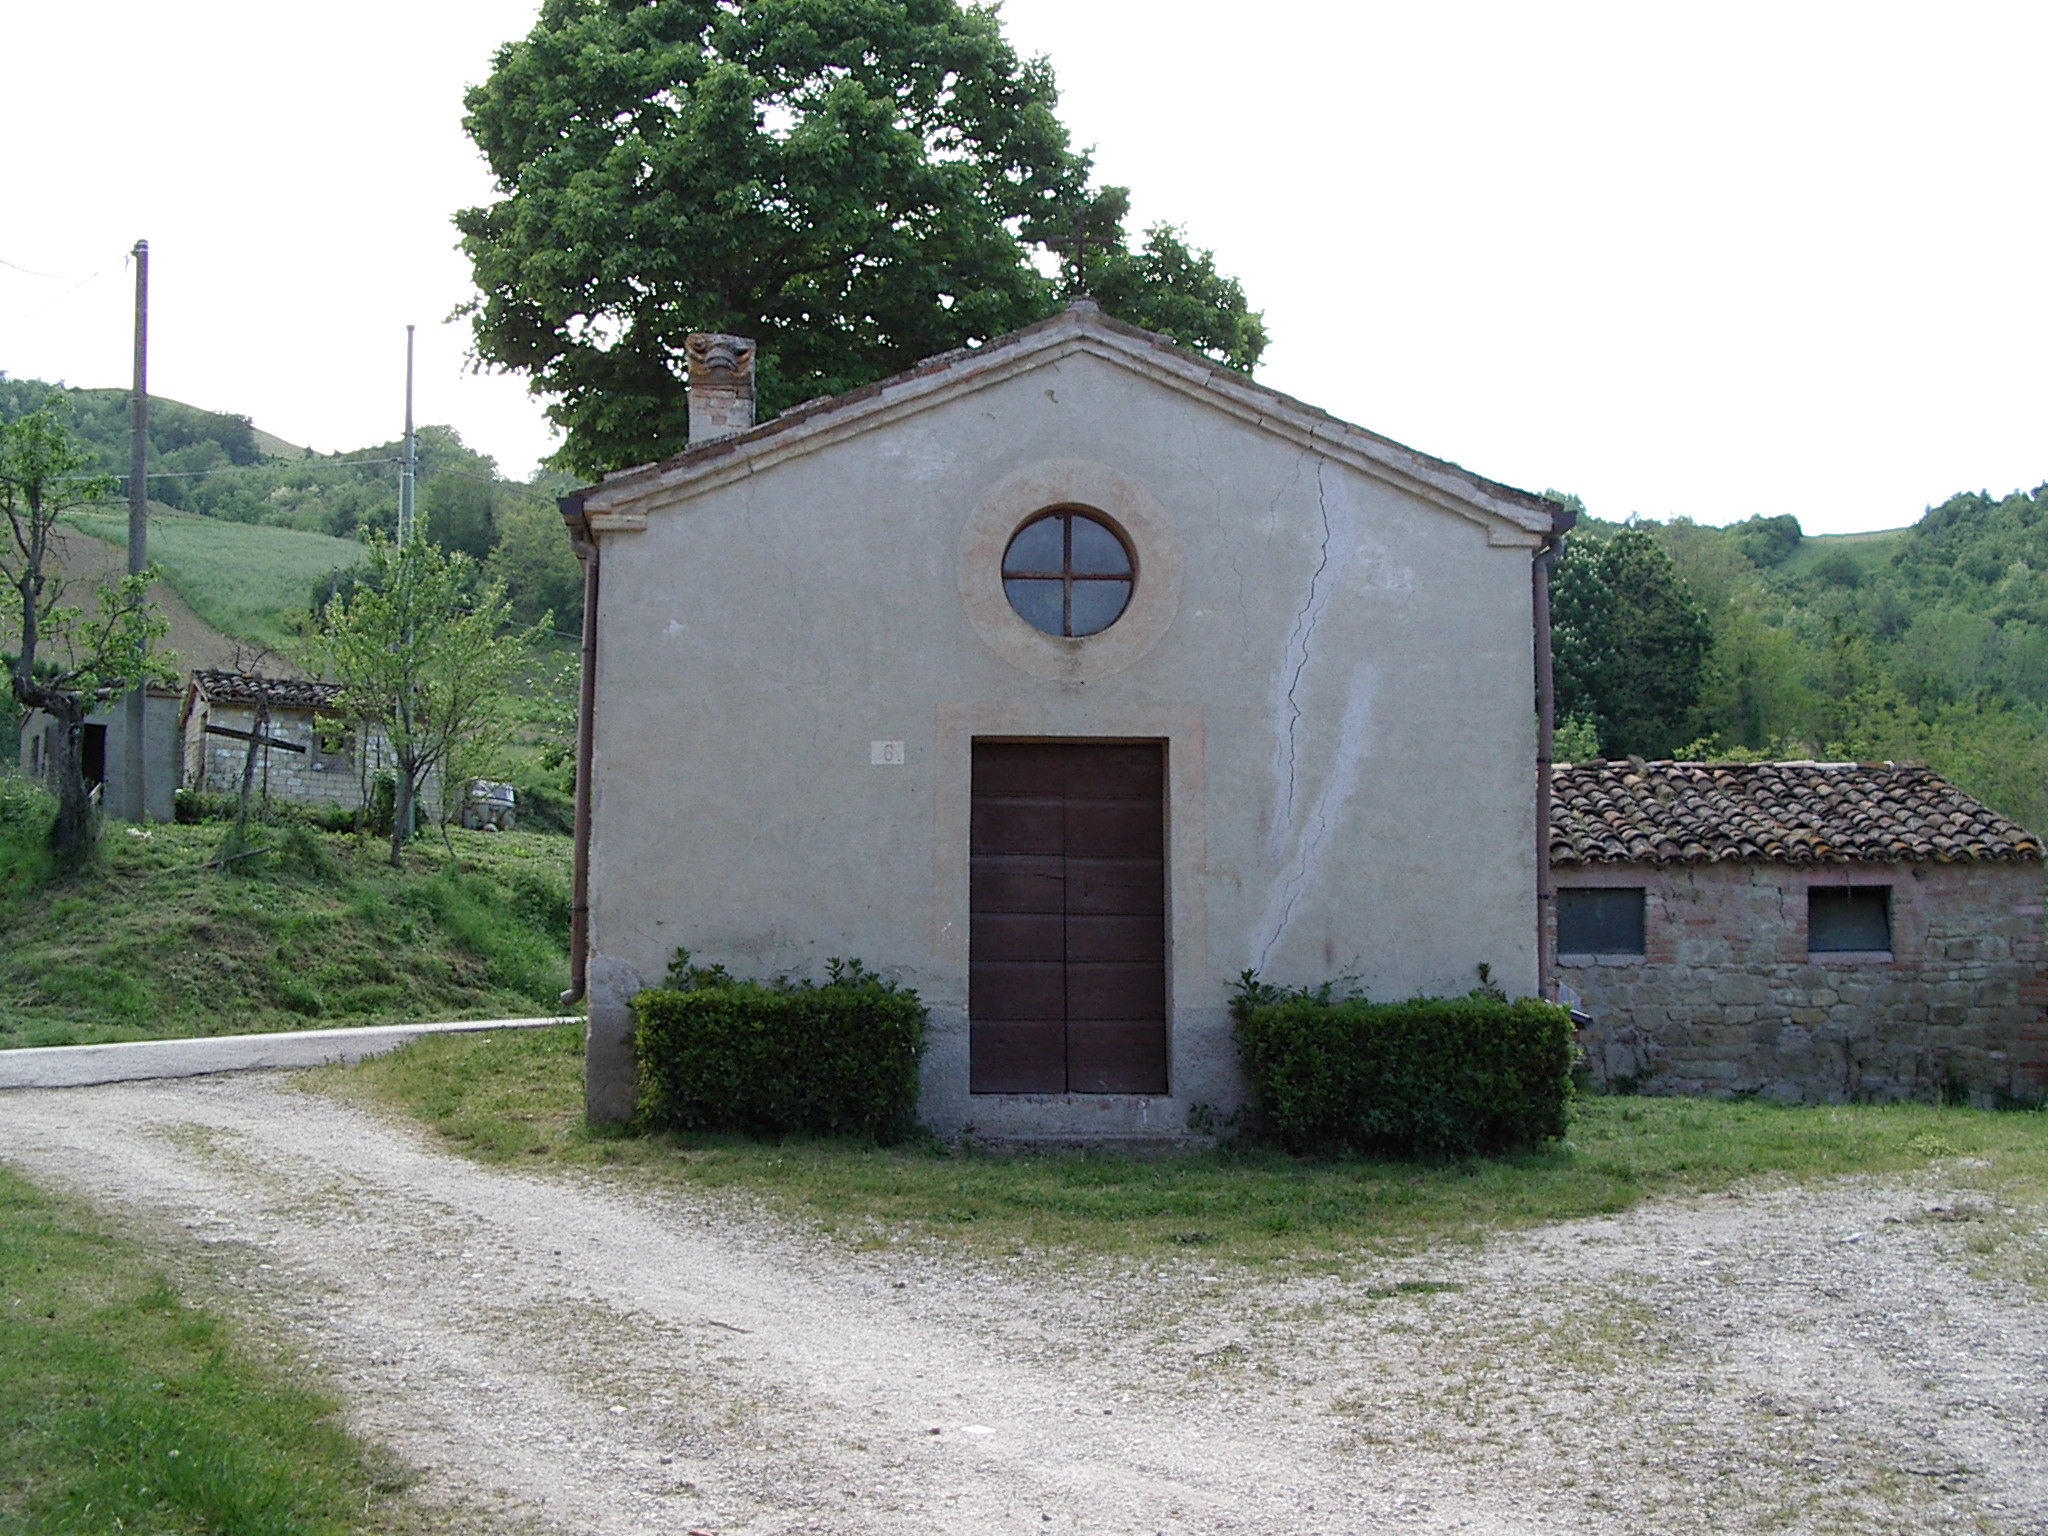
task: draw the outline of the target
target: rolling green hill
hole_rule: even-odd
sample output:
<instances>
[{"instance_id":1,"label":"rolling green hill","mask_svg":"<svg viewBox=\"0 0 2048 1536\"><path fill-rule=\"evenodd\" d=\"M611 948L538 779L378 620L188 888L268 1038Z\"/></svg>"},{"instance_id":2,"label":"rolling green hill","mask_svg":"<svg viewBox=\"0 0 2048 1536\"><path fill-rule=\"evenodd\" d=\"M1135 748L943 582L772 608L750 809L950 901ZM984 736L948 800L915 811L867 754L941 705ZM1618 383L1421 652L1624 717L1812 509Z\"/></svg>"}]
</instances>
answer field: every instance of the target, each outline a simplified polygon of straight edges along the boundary
<instances>
[{"instance_id":1,"label":"rolling green hill","mask_svg":"<svg viewBox=\"0 0 2048 1536\"><path fill-rule=\"evenodd\" d=\"M395 531L401 446L396 440L323 456L255 428L250 418L152 397L148 462L150 503L193 518L347 541ZM504 478L491 458L468 448L451 426L427 425L418 429L416 505L430 539L471 556L504 581L520 622L533 623L552 613L556 629L572 632L580 625L581 571L564 535L554 499L573 482L554 474L529 485ZM179 590L223 629L274 646L279 636L278 615L309 603L315 581L357 557L313 542L277 541L238 547L230 534L193 561L172 552L198 546L169 524L153 547ZM130 464L126 390L74 389L0 375L0 423L44 407L53 408L98 473L123 478ZM244 599L234 593L235 560L247 553L257 591ZM110 509L112 522L84 516L79 525L116 538L125 521Z\"/></svg>"},{"instance_id":2,"label":"rolling green hill","mask_svg":"<svg viewBox=\"0 0 2048 1536\"><path fill-rule=\"evenodd\" d=\"M321 579L362 561L365 550L357 541L283 528L226 522L211 518L170 514L151 517L147 552L179 594L211 626L229 636L251 640L283 653L293 642L290 618L305 611ZM125 549L127 541L126 513L74 512L67 519L84 532Z\"/></svg>"},{"instance_id":3,"label":"rolling green hill","mask_svg":"<svg viewBox=\"0 0 2048 1536\"><path fill-rule=\"evenodd\" d=\"M1682 520L1640 523L1667 553L1712 623L1713 642L1685 756L1923 759L1985 801L2033 830L2048 830L2048 485L2002 497L1966 492L1932 508L1910 527L1847 535L1807 537L1789 516L1708 528ZM1621 525L1587 518L1572 539L1610 539ZM1616 756L1641 750L1626 742L1602 742Z\"/></svg>"}]
</instances>

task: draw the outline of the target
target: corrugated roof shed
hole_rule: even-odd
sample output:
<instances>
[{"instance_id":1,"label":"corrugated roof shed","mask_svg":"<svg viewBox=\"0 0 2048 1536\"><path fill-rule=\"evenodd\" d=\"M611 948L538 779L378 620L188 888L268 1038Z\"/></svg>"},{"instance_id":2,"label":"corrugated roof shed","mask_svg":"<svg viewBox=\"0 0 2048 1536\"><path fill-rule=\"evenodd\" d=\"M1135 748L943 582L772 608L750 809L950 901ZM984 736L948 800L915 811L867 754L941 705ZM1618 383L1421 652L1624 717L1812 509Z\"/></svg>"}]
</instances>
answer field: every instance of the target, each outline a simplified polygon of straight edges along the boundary
<instances>
[{"instance_id":1,"label":"corrugated roof shed","mask_svg":"<svg viewBox=\"0 0 2048 1536\"><path fill-rule=\"evenodd\" d=\"M2042 858L2042 841L1918 763L1728 763L1646 762L1634 760L1557 765L1552 772L1551 862L1555 866L1615 863L1682 864L1751 860L1790 864L1905 862L2012 862Z\"/></svg>"}]
</instances>

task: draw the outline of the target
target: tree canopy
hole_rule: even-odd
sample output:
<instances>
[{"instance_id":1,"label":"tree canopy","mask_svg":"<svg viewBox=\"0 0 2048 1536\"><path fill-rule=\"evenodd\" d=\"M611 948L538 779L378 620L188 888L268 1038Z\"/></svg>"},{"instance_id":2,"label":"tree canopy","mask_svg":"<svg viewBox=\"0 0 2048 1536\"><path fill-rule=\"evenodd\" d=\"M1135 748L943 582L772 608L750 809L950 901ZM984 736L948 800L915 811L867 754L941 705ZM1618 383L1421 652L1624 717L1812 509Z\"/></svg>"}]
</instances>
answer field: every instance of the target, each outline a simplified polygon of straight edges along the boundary
<instances>
[{"instance_id":1,"label":"tree canopy","mask_svg":"<svg viewBox=\"0 0 2048 1536\"><path fill-rule=\"evenodd\" d=\"M1694 734L1692 712L1705 682L1705 662L1714 637L1708 613L1692 594L1670 558L1647 530L1628 525L1602 541L1580 533L1566 537L1551 585L1557 716L1591 723L1607 756L1669 757Z\"/></svg>"},{"instance_id":2,"label":"tree canopy","mask_svg":"<svg viewBox=\"0 0 2048 1536\"><path fill-rule=\"evenodd\" d=\"M1041 319L1081 282L1096 286L1105 308L1243 369L1254 365L1265 340L1239 286L1165 225L1134 252L1125 243L1123 188L1089 189L1089 165L1055 115L1057 91L1045 60L1020 58L1003 36L994 10L931 0L547 0L530 34L499 49L490 79L467 94L465 126L488 160L501 199L455 216L480 294L471 310L477 355L486 364L526 374L564 431L563 466L586 475L671 452L688 438L681 345L692 330L752 336L761 412L856 387L934 354ZM1042 273L1031 251L1058 247L1064 281Z\"/></svg>"},{"instance_id":3,"label":"tree canopy","mask_svg":"<svg viewBox=\"0 0 2048 1536\"><path fill-rule=\"evenodd\" d=\"M341 684L350 714L373 723L384 733L395 769L396 801L390 859L395 866L414 825L414 804L434 771L443 772L443 810L467 789L455 769L480 767L480 745L502 738L508 725L502 698L525 656L527 636L510 631L510 610L501 583L486 579L479 587L471 559L416 535L401 546L373 534L362 580L325 608L319 647L329 675Z\"/></svg>"}]
</instances>

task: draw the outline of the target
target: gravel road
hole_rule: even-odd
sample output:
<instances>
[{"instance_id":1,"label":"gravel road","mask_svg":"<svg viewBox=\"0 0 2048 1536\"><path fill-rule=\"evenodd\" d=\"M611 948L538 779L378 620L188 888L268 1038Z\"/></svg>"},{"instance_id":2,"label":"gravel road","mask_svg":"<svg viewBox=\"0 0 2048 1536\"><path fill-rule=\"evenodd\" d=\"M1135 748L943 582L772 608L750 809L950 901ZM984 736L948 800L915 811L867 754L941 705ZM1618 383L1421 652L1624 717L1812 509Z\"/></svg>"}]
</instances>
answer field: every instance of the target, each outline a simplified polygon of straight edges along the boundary
<instances>
[{"instance_id":1,"label":"gravel road","mask_svg":"<svg viewBox=\"0 0 2048 1536\"><path fill-rule=\"evenodd\" d=\"M1127 1533L2048 1531L2048 1303L1984 1269L1982 1234L2041 1247L2043 1213L2003 1211L1933 1175L1662 1204L1345 1273L1251 1274L1193 1256L1139 1267L1044 1258L966 1259L937 1248L851 1251L719 1198L656 1194L620 1178L528 1175L470 1164L408 1129L255 1075L0 1096L0 1155L40 1183L81 1192L166 1248L176 1272L345 1399L354 1425L422 1470L418 1494L465 1531L593 1533Z\"/></svg>"}]
</instances>

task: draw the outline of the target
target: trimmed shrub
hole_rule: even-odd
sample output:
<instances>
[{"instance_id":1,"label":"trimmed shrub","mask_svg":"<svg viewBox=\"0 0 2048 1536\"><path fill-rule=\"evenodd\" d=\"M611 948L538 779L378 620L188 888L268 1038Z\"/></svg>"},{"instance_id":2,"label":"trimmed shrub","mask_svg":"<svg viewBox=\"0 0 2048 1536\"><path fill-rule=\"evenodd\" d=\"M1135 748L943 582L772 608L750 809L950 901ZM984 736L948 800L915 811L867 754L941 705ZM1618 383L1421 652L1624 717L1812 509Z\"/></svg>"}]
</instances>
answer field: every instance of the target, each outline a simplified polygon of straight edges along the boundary
<instances>
[{"instance_id":1,"label":"trimmed shrub","mask_svg":"<svg viewBox=\"0 0 2048 1536\"><path fill-rule=\"evenodd\" d=\"M831 961L826 984L734 980L719 968L692 968L681 951L667 987L644 989L633 998L640 1120L657 1128L730 1130L773 1137L795 1132L856 1136L885 1142L899 1140L914 1127L927 1014L914 990L896 988L853 962Z\"/></svg>"},{"instance_id":2,"label":"trimmed shrub","mask_svg":"<svg viewBox=\"0 0 2048 1536\"><path fill-rule=\"evenodd\" d=\"M1321 1157L1349 1151L1436 1159L1500 1152L1563 1136L1571 1111L1575 1049L1568 1010L1536 999L1507 1000L1483 990L1462 998L1421 998L1386 1004L1330 997L1329 990L1284 992L1261 985L1247 973L1231 1006L1254 1109L1263 1125L1288 1152Z\"/></svg>"}]
</instances>

